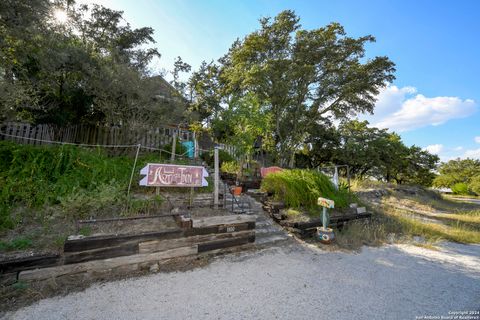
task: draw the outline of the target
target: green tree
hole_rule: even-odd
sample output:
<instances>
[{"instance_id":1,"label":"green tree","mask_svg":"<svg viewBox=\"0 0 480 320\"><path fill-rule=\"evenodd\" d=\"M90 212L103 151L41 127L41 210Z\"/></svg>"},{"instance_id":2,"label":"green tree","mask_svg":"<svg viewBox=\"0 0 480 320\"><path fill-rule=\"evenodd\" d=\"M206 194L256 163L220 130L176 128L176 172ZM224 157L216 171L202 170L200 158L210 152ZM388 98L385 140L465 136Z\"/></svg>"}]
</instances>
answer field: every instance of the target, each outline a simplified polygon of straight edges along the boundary
<instances>
[{"instance_id":1,"label":"green tree","mask_svg":"<svg viewBox=\"0 0 480 320\"><path fill-rule=\"evenodd\" d=\"M264 147L268 145L270 129L269 126L270 122L269 115L254 95L246 95L248 96L234 98L231 102L212 123L212 127L214 131L221 140L236 147L239 156L244 155L249 160L254 151L254 143L260 136Z\"/></svg>"},{"instance_id":2,"label":"green tree","mask_svg":"<svg viewBox=\"0 0 480 320\"><path fill-rule=\"evenodd\" d=\"M209 123L212 119L216 119L221 109L221 104L223 99L222 92L222 84L220 81L220 67L212 62L208 64L204 61L203 61L198 70L193 73L189 80L190 96L190 109L196 116L198 121Z\"/></svg>"},{"instance_id":3,"label":"green tree","mask_svg":"<svg viewBox=\"0 0 480 320\"><path fill-rule=\"evenodd\" d=\"M471 191L478 195L480 195L480 174L474 176L470 181L469 187Z\"/></svg>"},{"instance_id":4,"label":"green tree","mask_svg":"<svg viewBox=\"0 0 480 320\"><path fill-rule=\"evenodd\" d=\"M26 120L35 123L52 123L61 126L71 123L111 124L134 127L158 124L178 116L177 110L186 107L180 101L155 98L163 81L152 76L148 66L152 59L160 56L156 48L148 47L154 43L153 29L147 27L135 29L123 20L123 12L96 5L74 5L73 1L23 0L7 0L0 3L0 108L3 120L8 119ZM66 10L68 17L68 21L61 23L55 20L53 13L60 9Z\"/></svg>"},{"instance_id":5,"label":"green tree","mask_svg":"<svg viewBox=\"0 0 480 320\"><path fill-rule=\"evenodd\" d=\"M359 178L370 177L390 182L418 184L429 186L435 176L434 171L439 158L415 146L409 147L405 146L398 134L389 132L385 129L370 127L367 121L353 120L342 122L336 130L333 126L327 131L318 131L320 135L309 140L312 146L308 154L318 165L326 163L348 165L351 175Z\"/></svg>"},{"instance_id":6,"label":"green tree","mask_svg":"<svg viewBox=\"0 0 480 320\"><path fill-rule=\"evenodd\" d=\"M470 159L462 159L458 158L441 164L439 167L439 174L434 180L433 184L438 187L450 187L458 183L464 183L468 185L472 182L473 178L480 175L480 160Z\"/></svg>"},{"instance_id":7,"label":"green tree","mask_svg":"<svg viewBox=\"0 0 480 320\"><path fill-rule=\"evenodd\" d=\"M328 119L342 119L360 112L372 112L376 96L381 88L394 79L394 65L386 56L365 60L365 44L375 41L371 35L358 38L347 37L343 27L337 23L330 24L325 27L312 30L301 29L298 16L292 11L283 11L273 19L265 18L260 20L260 29L233 44L226 56L221 59L220 79L225 83L226 93L247 92L255 94L261 103L267 106L272 116L275 144L281 165L293 166L295 152L303 143L308 135L308 128L317 123L321 123Z\"/></svg>"}]
</instances>

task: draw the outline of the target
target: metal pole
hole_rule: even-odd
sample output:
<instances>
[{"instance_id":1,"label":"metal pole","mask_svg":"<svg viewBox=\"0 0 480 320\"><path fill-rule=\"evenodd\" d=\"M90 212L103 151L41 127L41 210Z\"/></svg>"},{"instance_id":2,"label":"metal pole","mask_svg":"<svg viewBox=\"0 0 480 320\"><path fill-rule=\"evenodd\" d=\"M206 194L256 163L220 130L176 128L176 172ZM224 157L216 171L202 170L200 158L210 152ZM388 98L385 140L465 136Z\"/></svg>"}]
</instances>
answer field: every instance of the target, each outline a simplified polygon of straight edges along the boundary
<instances>
[{"instance_id":1,"label":"metal pole","mask_svg":"<svg viewBox=\"0 0 480 320\"><path fill-rule=\"evenodd\" d=\"M137 161L139 155L139 151L141 146L142 145L138 144L135 158L134 163L132 170L129 184L127 192L127 200L131 189L131 185L132 183L135 170Z\"/></svg>"},{"instance_id":2,"label":"metal pole","mask_svg":"<svg viewBox=\"0 0 480 320\"><path fill-rule=\"evenodd\" d=\"M326 207L323 207L322 221L322 225L324 230L326 229L326 211L327 211Z\"/></svg>"},{"instance_id":3,"label":"metal pole","mask_svg":"<svg viewBox=\"0 0 480 320\"><path fill-rule=\"evenodd\" d=\"M218 210L219 200L219 152L218 147L215 147L214 152L214 208Z\"/></svg>"},{"instance_id":4,"label":"metal pole","mask_svg":"<svg viewBox=\"0 0 480 320\"><path fill-rule=\"evenodd\" d=\"M199 155L198 148L198 143L197 139L196 134L197 133L193 132L193 136L194 148L194 158L197 159Z\"/></svg>"},{"instance_id":5,"label":"metal pole","mask_svg":"<svg viewBox=\"0 0 480 320\"><path fill-rule=\"evenodd\" d=\"M172 148L171 157L171 161L172 163L175 159L176 145L176 138L177 134L175 130L173 133L172 140Z\"/></svg>"},{"instance_id":6,"label":"metal pole","mask_svg":"<svg viewBox=\"0 0 480 320\"><path fill-rule=\"evenodd\" d=\"M128 188L127 193L127 197L126 202L127 200L126 207L126 211L129 212L130 201L130 197L129 196L133 179L133 178L135 171L137 160L138 160L139 152L141 145L142 144L138 144L133 167L132 166L132 170Z\"/></svg>"}]
</instances>

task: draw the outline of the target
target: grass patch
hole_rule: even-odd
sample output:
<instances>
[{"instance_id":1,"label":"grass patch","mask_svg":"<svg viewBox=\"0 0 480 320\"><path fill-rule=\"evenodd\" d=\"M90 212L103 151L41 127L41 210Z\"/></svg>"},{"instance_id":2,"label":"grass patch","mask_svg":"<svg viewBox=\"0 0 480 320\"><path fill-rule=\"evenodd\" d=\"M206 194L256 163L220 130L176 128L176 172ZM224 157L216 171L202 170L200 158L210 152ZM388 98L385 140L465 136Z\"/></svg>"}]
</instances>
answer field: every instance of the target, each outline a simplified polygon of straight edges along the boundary
<instances>
[{"instance_id":1,"label":"grass patch","mask_svg":"<svg viewBox=\"0 0 480 320\"><path fill-rule=\"evenodd\" d=\"M294 208L300 208L302 207L312 209L318 207L317 202L318 197L323 197L334 200L336 208L346 208L355 196L344 189L336 190L328 178L320 172L313 170L304 170L294 169L292 170L285 170L267 175L262 181L261 190L274 194L274 199L283 201L287 207Z\"/></svg>"},{"instance_id":2,"label":"grass patch","mask_svg":"<svg viewBox=\"0 0 480 320\"><path fill-rule=\"evenodd\" d=\"M160 203L162 199L127 199L126 194L134 161L132 156L111 156L101 149L87 149L70 145L56 146L43 146L19 145L3 140L0 144L0 183L2 187L0 191L0 230L11 229L25 222L30 213L40 220L45 220L62 217L76 219L114 212L125 215L143 213L155 208ZM139 187L140 169L150 162L168 162L167 154L163 153L163 158L157 153L147 153L139 157L136 168L132 186L132 192L153 193L155 189ZM209 188L196 188L196 192L209 192L213 187L211 182ZM189 188L171 188L182 190L179 192L189 192ZM177 164L186 164L187 160L179 160Z\"/></svg>"},{"instance_id":3,"label":"grass patch","mask_svg":"<svg viewBox=\"0 0 480 320\"><path fill-rule=\"evenodd\" d=\"M28 238L23 237L19 237L9 241L0 241L0 251L6 251L23 250L28 248L32 246L32 240Z\"/></svg>"},{"instance_id":4,"label":"grass patch","mask_svg":"<svg viewBox=\"0 0 480 320\"><path fill-rule=\"evenodd\" d=\"M442 240L440 239L448 240L460 243L480 243L480 232L474 230L470 230L465 227L453 227L439 224L422 222L414 219L403 217L398 217L399 220L404 227L406 234L425 236L427 239L438 240Z\"/></svg>"},{"instance_id":5,"label":"grass patch","mask_svg":"<svg viewBox=\"0 0 480 320\"><path fill-rule=\"evenodd\" d=\"M381 193L373 197L369 194L362 198L367 204L372 201L374 214L371 221L361 221L349 222L342 230L337 232L337 243L340 247L357 249L364 245L381 245L382 243L407 242L430 249L435 250L434 243L443 240L467 244L474 243L480 243L480 212L478 205L462 203L443 198L436 193L417 186L406 186L374 183L373 187L377 190L388 190L388 193ZM419 243L412 241L415 236L420 236L426 241ZM369 189L373 186L367 183Z\"/></svg>"}]
</instances>

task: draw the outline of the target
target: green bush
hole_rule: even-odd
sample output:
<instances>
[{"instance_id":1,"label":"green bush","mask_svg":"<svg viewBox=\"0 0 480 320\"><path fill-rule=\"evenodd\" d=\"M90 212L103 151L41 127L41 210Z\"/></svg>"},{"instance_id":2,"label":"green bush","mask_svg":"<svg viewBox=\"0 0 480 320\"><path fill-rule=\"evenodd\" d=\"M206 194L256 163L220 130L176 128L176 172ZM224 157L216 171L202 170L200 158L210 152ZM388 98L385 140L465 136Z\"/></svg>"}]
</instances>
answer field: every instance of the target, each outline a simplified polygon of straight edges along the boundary
<instances>
[{"instance_id":1,"label":"green bush","mask_svg":"<svg viewBox=\"0 0 480 320\"><path fill-rule=\"evenodd\" d=\"M32 242L29 238L19 237L21 238L16 238L10 241L0 241L0 251L22 250L32 246Z\"/></svg>"},{"instance_id":2,"label":"green bush","mask_svg":"<svg viewBox=\"0 0 480 320\"><path fill-rule=\"evenodd\" d=\"M480 195L480 175L479 175L472 178L470 183L469 186L470 190L476 194L476 195Z\"/></svg>"},{"instance_id":3,"label":"green bush","mask_svg":"<svg viewBox=\"0 0 480 320\"><path fill-rule=\"evenodd\" d=\"M335 207L340 208L347 207L352 196L348 191L344 189L336 190L328 177L317 171L311 170L305 170L295 169L293 170L285 170L267 175L262 181L261 188L265 192L273 193L276 199L284 201L286 206L294 208L304 207L307 208L318 208L317 201L318 197L324 197L335 201Z\"/></svg>"},{"instance_id":4,"label":"green bush","mask_svg":"<svg viewBox=\"0 0 480 320\"><path fill-rule=\"evenodd\" d=\"M227 173L236 174L239 172L240 168L239 164L235 161L226 161L222 163L220 170L223 172Z\"/></svg>"},{"instance_id":5,"label":"green bush","mask_svg":"<svg viewBox=\"0 0 480 320\"><path fill-rule=\"evenodd\" d=\"M462 195L466 195L470 194L468 185L465 183L455 183L451 188L452 192L455 194Z\"/></svg>"},{"instance_id":6,"label":"green bush","mask_svg":"<svg viewBox=\"0 0 480 320\"><path fill-rule=\"evenodd\" d=\"M224 162L234 162L235 160L230 154L223 150L219 150L219 167L220 165L221 167ZM214 164L214 152L212 149L211 151L202 153L201 157L208 165L209 166L213 168Z\"/></svg>"}]
</instances>

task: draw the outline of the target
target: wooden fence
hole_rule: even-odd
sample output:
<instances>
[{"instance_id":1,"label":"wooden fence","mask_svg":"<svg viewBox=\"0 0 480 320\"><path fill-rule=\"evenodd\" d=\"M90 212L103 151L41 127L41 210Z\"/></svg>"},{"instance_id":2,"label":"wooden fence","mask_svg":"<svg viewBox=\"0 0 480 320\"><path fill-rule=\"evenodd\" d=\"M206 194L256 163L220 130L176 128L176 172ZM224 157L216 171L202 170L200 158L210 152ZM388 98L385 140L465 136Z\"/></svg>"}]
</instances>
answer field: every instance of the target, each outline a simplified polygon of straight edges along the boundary
<instances>
[{"instance_id":1,"label":"wooden fence","mask_svg":"<svg viewBox=\"0 0 480 320\"><path fill-rule=\"evenodd\" d=\"M81 144L102 145L129 145L140 144L145 147L158 148L171 143L174 132L181 141L193 140L194 136L192 132L174 127L161 127L152 129L136 130L132 130L128 128L112 127L101 127L89 125L73 125L65 127L57 127L49 124L31 125L27 123L9 122L0 125L0 132L4 134L0 139L9 140L25 144L50 144L47 141L63 142Z\"/></svg>"},{"instance_id":2,"label":"wooden fence","mask_svg":"<svg viewBox=\"0 0 480 320\"><path fill-rule=\"evenodd\" d=\"M179 141L191 141L195 140L195 133L173 126L165 126L156 128L139 130L132 130L128 128L96 126L90 125L74 125L63 127L59 127L48 124L32 125L28 123L12 122L0 123L0 140L7 140L22 144L28 144L39 145L57 143L61 142L66 143L96 145L101 146L118 146L135 145L140 144L144 147L151 148L170 148L174 133ZM234 157L237 157L235 147L224 144L216 144L222 149ZM202 145L202 143L197 144L201 152L211 150L210 145Z\"/></svg>"}]
</instances>

